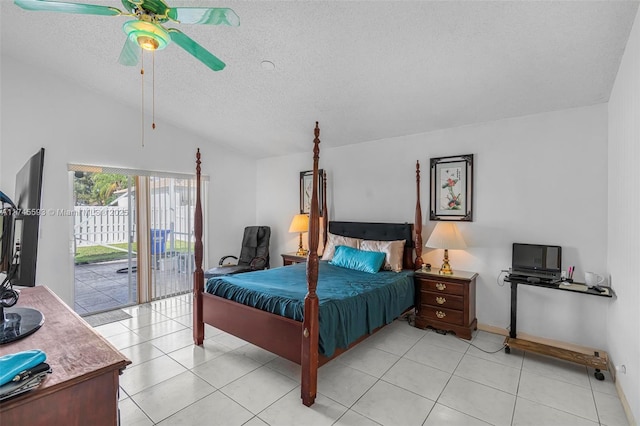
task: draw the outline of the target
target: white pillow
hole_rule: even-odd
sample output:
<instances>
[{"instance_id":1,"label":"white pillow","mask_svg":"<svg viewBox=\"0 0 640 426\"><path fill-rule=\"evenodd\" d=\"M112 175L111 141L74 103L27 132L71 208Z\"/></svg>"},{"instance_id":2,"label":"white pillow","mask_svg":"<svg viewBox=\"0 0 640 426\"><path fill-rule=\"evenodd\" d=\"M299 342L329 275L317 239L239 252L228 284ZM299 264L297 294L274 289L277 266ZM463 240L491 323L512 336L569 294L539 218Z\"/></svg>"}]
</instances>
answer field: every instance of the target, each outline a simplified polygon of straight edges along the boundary
<instances>
[{"instance_id":1,"label":"white pillow","mask_svg":"<svg viewBox=\"0 0 640 426\"><path fill-rule=\"evenodd\" d=\"M327 243L321 260L332 260L337 246L342 245L358 249L361 239L348 237L327 233L328 235Z\"/></svg>"},{"instance_id":2,"label":"white pillow","mask_svg":"<svg viewBox=\"0 0 640 426\"><path fill-rule=\"evenodd\" d=\"M372 251L385 253L385 262L383 266L383 270L390 270L396 272L402 271L404 252L404 248L406 240L386 241L363 240L360 244L360 250Z\"/></svg>"}]
</instances>

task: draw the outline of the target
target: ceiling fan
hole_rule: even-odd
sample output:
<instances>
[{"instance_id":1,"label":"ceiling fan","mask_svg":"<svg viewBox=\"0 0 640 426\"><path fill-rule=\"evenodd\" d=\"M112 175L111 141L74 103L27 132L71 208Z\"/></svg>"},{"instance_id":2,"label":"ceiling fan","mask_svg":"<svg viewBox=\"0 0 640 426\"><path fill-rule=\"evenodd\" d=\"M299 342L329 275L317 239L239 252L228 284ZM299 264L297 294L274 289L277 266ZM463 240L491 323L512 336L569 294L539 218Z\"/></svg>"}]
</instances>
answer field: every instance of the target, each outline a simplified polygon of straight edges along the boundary
<instances>
[{"instance_id":1,"label":"ceiling fan","mask_svg":"<svg viewBox=\"0 0 640 426\"><path fill-rule=\"evenodd\" d=\"M239 26L239 18L232 9L226 8L179 7L171 8L163 0L121 0L124 7L128 13L113 7L97 5L51 1L47 0L14 0L15 4L23 9L35 11L47 11L80 14L110 16L129 16L137 19L127 21L123 25L123 30L127 37L118 61L123 65L134 66L140 61L140 48L150 51L162 50L172 41L192 55L214 71L222 70L225 66L223 62L192 39L177 29L173 28L166 28L162 25L169 20L176 23Z\"/></svg>"}]
</instances>

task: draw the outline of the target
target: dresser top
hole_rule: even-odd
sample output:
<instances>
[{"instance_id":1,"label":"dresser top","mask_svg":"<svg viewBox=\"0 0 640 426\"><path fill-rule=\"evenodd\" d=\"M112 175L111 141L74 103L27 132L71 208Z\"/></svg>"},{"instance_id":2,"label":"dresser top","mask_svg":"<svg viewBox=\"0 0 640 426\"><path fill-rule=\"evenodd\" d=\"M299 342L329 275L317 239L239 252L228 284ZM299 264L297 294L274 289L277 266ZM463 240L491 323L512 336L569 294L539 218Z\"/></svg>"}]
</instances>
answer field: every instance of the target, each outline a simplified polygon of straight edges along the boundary
<instances>
[{"instance_id":1,"label":"dresser top","mask_svg":"<svg viewBox=\"0 0 640 426\"><path fill-rule=\"evenodd\" d=\"M425 272L420 269L415 271L415 276L418 277L436 279L444 279L448 278L452 279L471 280L476 278L478 274L474 272L465 271L459 270L454 269L452 275L439 274L438 270L432 268L432 271Z\"/></svg>"}]
</instances>

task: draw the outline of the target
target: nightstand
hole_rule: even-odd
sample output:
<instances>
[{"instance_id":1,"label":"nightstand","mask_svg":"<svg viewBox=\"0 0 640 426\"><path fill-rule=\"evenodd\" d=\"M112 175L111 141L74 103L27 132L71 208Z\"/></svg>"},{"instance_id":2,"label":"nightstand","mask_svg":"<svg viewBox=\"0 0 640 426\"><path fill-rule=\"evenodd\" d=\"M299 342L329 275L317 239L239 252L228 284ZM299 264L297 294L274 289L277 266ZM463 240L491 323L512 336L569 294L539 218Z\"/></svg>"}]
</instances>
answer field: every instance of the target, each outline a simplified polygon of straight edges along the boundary
<instances>
[{"instance_id":1,"label":"nightstand","mask_svg":"<svg viewBox=\"0 0 640 426\"><path fill-rule=\"evenodd\" d=\"M415 326L423 329L430 326L436 329L455 332L458 337L470 340L472 331L477 329L477 320L475 316L476 282L477 273L454 270L454 275L441 275L437 272L426 272L417 270L414 277L416 296L415 300L416 311Z\"/></svg>"},{"instance_id":2,"label":"nightstand","mask_svg":"<svg viewBox=\"0 0 640 426\"><path fill-rule=\"evenodd\" d=\"M286 266L299 263L304 263L308 260L306 256L299 256L295 253L287 253L285 254L281 254L283 261L283 265Z\"/></svg>"}]
</instances>

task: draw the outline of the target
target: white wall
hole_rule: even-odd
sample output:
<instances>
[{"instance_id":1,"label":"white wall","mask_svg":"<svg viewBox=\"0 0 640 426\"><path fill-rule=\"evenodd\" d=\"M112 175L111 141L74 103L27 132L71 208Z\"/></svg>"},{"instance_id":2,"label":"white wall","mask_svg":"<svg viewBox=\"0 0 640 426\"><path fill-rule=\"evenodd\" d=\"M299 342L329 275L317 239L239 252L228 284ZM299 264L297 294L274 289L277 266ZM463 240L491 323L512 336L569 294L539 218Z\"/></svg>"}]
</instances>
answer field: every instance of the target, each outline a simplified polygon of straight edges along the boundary
<instances>
[{"instance_id":1,"label":"white wall","mask_svg":"<svg viewBox=\"0 0 640 426\"><path fill-rule=\"evenodd\" d=\"M605 274L607 253L607 111L605 103L590 107L553 112L422 134L370 142L331 149L321 144L320 165L328 171L330 220L413 222L415 201L415 161L420 160L422 167L422 202L425 243L434 225L428 220L429 180L429 158L475 153L475 184L474 221L458 225L469 246L467 251L450 251L453 268L478 271L477 314L479 322L504 328L509 325L510 297L508 285L500 286L495 282L501 270L510 267L512 242L555 244L563 246L563 266L576 265L576 279L582 280L585 269ZM518 330L529 334L602 348L606 345L605 313L610 299L521 286L519 295ZM309 154L258 160L258 222L271 223L275 230L270 254L277 257L280 253L295 251L298 236L286 233L291 218L298 210L298 172L311 168L312 128L310 127ZM442 250L424 249L423 258L434 265L441 264ZM272 264L282 264L279 257Z\"/></svg>"},{"instance_id":2,"label":"white wall","mask_svg":"<svg viewBox=\"0 0 640 426\"><path fill-rule=\"evenodd\" d=\"M617 299L609 306L607 332L610 355L615 365L626 365L626 374L618 374L617 378L625 393L626 398L636 420L640 420L640 319L638 312L640 305L640 290L637 266L640 259L640 228L638 212L640 208L640 142L640 42L640 23L637 14L635 23L630 35L609 102L608 199L609 218L608 225L608 244L609 250L607 270L617 293Z\"/></svg>"},{"instance_id":3,"label":"white wall","mask_svg":"<svg viewBox=\"0 0 640 426\"><path fill-rule=\"evenodd\" d=\"M42 200L42 208L67 209L72 203L67 170L67 163L90 164L160 171L195 173L195 150L200 147L202 154L202 171L211 177L208 194L209 208L209 265L224 254L239 253L243 227L255 223L255 190L256 172L255 161L241 157L195 135L157 119L158 129L145 131L145 147L140 146L140 111L112 101L100 94L89 91L61 77L38 71L3 55L1 79L2 86L0 144L2 155L0 159L0 188L11 196L14 192L16 171L41 147L45 147L44 182ZM48 286L66 302L73 306L73 270L70 252L69 231L71 227L71 218L46 216L41 218L38 254L37 283Z\"/></svg>"}]
</instances>

